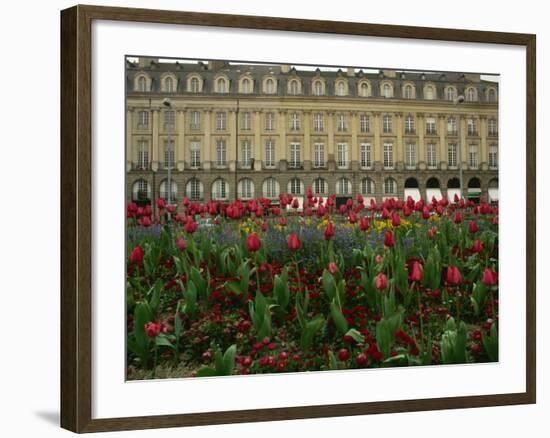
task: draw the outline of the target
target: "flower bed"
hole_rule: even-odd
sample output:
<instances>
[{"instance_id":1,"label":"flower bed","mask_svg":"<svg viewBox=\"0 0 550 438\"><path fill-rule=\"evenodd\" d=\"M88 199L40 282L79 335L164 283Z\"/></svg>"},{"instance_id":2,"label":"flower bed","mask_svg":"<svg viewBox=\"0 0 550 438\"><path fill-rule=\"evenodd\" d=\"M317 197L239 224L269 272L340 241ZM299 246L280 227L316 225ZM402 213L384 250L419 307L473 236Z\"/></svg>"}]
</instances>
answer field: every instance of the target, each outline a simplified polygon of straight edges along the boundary
<instances>
[{"instance_id":1,"label":"flower bed","mask_svg":"<svg viewBox=\"0 0 550 438\"><path fill-rule=\"evenodd\" d=\"M498 208L482 202L479 206L464 200L402 201L391 199L378 206L373 200L367 206L361 196L337 208L334 196L318 199L309 190L301 208L292 195L280 195L277 205L268 199L234 202L229 205L211 202L200 204L184 200L180 206L168 205L161 198L157 204L158 217L149 206L128 205L127 322L127 377L131 379L309 371L498 361Z\"/></svg>"}]
</instances>

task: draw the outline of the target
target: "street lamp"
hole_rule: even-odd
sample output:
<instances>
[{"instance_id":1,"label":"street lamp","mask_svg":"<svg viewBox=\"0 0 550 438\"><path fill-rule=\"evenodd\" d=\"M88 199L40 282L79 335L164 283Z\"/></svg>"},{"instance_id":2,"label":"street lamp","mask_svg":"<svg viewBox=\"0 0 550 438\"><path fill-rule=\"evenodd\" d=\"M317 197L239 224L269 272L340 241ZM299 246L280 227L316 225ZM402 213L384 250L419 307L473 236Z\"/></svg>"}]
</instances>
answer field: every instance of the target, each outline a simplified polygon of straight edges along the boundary
<instances>
[{"instance_id":1,"label":"street lamp","mask_svg":"<svg viewBox=\"0 0 550 438\"><path fill-rule=\"evenodd\" d=\"M171 139L172 135L172 121L169 117L167 125L167 134L168 138L167 147L168 162L167 175L168 205L171 205L172 201L171 180L172 156L172 143ZM165 98L163 101L163 105L167 108L172 108L172 104L170 98ZM170 213L168 210L168 221L170 221Z\"/></svg>"},{"instance_id":2,"label":"street lamp","mask_svg":"<svg viewBox=\"0 0 550 438\"><path fill-rule=\"evenodd\" d=\"M463 180L462 157L462 151L460 127L460 117L459 121L458 144L458 154L459 176L459 181L460 197L463 197ZM465 101L465 97L463 95L459 95L454 101L455 107L461 104Z\"/></svg>"}]
</instances>

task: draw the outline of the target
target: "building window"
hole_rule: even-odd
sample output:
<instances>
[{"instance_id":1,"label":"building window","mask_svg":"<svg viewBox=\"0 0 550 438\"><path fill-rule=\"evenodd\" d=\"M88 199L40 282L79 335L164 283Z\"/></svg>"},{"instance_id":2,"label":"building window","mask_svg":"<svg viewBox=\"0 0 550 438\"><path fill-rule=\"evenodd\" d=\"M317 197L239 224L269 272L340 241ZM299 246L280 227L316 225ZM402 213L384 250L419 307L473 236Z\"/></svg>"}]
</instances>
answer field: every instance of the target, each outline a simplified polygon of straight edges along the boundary
<instances>
[{"instance_id":1,"label":"building window","mask_svg":"<svg viewBox=\"0 0 550 438\"><path fill-rule=\"evenodd\" d=\"M223 78L219 78L216 83L217 89L215 90L219 93L226 93L227 91L227 87L226 80Z\"/></svg>"},{"instance_id":2,"label":"building window","mask_svg":"<svg viewBox=\"0 0 550 438\"><path fill-rule=\"evenodd\" d=\"M250 85L251 81L247 78L246 78L242 80L242 93L247 94L251 92Z\"/></svg>"},{"instance_id":3,"label":"building window","mask_svg":"<svg viewBox=\"0 0 550 438\"><path fill-rule=\"evenodd\" d=\"M175 181L171 181L171 192L169 195L168 191L168 187L167 180L165 180L161 182L160 187L160 197L165 199L169 201L170 202L175 202L177 198L177 184Z\"/></svg>"},{"instance_id":4,"label":"building window","mask_svg":"<svg viewBox=\"0 0 550 438\"><path fill-rule=\"evenodd\" d=\"M427 86L425 90L425 99L429 100L433 100L434 98L434 88L431 86Z\"/></svg>"},{"instance_id":5,"label":"building window","mask_svg":"<svg viewBox=\"0 0 550 438\"><path fill-rule=\"evenodd\" d=\"M323 95L323 85L321 81L315 81L313 84L313 94L317 96L319 96Z\"/></svg>"},{"instance_id":6,"label":"building window","mask_svg":"<svg viewBox=\"0 0 550 438\"><path fill-rule=\"evenodd\" d=\"M141 92L146 92L147 90L147 81L145 77L140 77L138 80L138 91Z\"/></svg>"},{"instance_id":7,"label":"building window","mask_svg":"<svg viewBox=\"0 0 550 438\"><path fill-rule=\"evenodd\" d=\"M336 190L338 195L350 195L352 194L351 183L349 179L345 178L342 178L337 181L336 188Z\"/></svg>"},{"instance_id":8,"label":"building window","mask_svg":"<svg viewBox=\"0 0 550 438\"><path fill-rule=\"evenodd\" d=\"M199 130L200 128L200 112L198 111L191 111L190 116L190 129L193 130Z\"/></svg>"},{"instance_id":9,"label":"building window","mask_svg":"<svg viewBox=\"0 0 550 438\"><path fill-rule=\"evenodd\" d=\"M297 113L292 113L291 115L290 126L290 130L295 131L300 130L300 115Z\"/></svg>"},{"instance_id":10,"label":"building window","mask_svg":"<svg viewBox=\"0 0 550 438\"><path fill-rule=\"evenodd\" d=\"M412 169L416 167L416 145L413 143L408 143L405 147L405 164L407 168Z\"/></svg>"},{"instance_id":11,"label":"building window","mask_svg":"<svg viewBox=\"0 0 550 438\"><path fill-rule=\"evenodd\" d=\"M387 169L393 169L394 164L393 157L393 144L391 143L384 143L383 149L384 151L384 168Z\"/></svg>"},{"instance_id":12,"label":"building window","mask_svg":"<svg viewBox=\"0 0 550 438\"><path fill-rule=\"evenodd\" d=\"M338 143L337 148L337 166L340 168L347 168L348 164L348 150L347 143Z\"/></svg>"},{"instance_id":13,"label":"building window","mask_svg":"<svg viewBox=\"0 0 550 438\"><path fill-rule=\"evenodd\" d=\"M406 99L413 99L413 89L411 85L406 85L404 88L404 96L402 96Z\"/></svg>"},{"instance_id":14,"label":"building window","mask_svg":"<svg viewBox=\"0 0 550 438\"><path fill-rule=\"evenodd\" d=\"M315 143L314 146L314 167L318 168L321 167L325 167L324 143Z\"/></svg>"},{"instance_id":15,"label":"building window","mask_svg":"<svg viewBox=\"0 0 550 438\"><path fill-rule=\"evenodd\" d=\"M364 195L370 195L374 194L375 190L375 188L374 181L370 178L363 178L361 182L361 193Z\"/></svg>"},{"instance_id":16,"label":"building window","mask_svg":"<svg viewBox=\"0 0 550 438\"><path fill-rule=\"evenodd\" d=\"M267 178L263 183L263 193L264 197L268 198L273 199L277 198L279 195L279 184L277 180L273 178Z\"/></svg>"},{"instance_id":17,"label":"building window","mask_svg":"<svg viewBox=\"0 0 550 438\"><path fill-rule=\"evenodd\" d=\"M173 78L169 77L168 76L165 80L165 91L168 93L173 93L174 89L174 82Z\"/></svg>"},{"instance_id":18,"label":"building window","mask_svg":"<svg viewBox=\"0 0 550 438\"><path fill-rule=\"evenodd\" d=\"M426 119L426 133L429 134L433 134L431 135L437 134L436 123L436 122L435 118L432 118L430 117Z\"/></svg>"},{"instance_id":19,"label":"building window","mask_svg":"<svg viewBox=\"0 0 550 438\"><path fill-rule=\"evenodd\" d=\"M477 136L478 131L477 130L477 123L476 119L472 118L469 118L467 122L468 130L468 135L471 136Z\"/></svg>"},{"instance_id":20,"label":"building window","mask_svg":"<svg viewBox=\"0 0 550 438\"><path fill-rule=\"evenodd\" d=\"M314 121L314 131L319 132L323 131L324 129L324 121L323 114L319 113L315 113L313 121Z\"/></svg>"},{"instance_id":21,"label":"building window","mask_svg":"<svg viewBox=\"0 0 550 438\"><path fill-rule=\"evenodd\" d=\"M372 155L371 144L369 143L362 143L360 147L360 153L361 167L364 168L371 168L372 166Z\"/></svg>"},{"instance_id":22,"label":"building window","mask_svg":"<svg viewBox=\"0 0 550 438\"><path fill-rule=\"evenodd\" d=\"M488 135L491 136L496 136L498 133L497 127L497 123L496 119L492 118L488 120Z\"/></svg>"},{"instance_id":23,"label":"building window","mask_svg":"<svg viewBox=\"0 0 550 438\"><path fill-rule=\"evenodd\" d=\"M275 92L275 81L272 79L270 78L266 80L265 85L265 93L268 94L274 94Z\"/></svg>"},{"instance_id":24,"label":"building window","mask_svg":"<svg viewBox=\"0 0 550 438\"><path fill-rule=\"evenodd\" d=\"M204 191L202 182L198 178L193 178L189 180L186 186L186 196L192 201L197 201L202 200L203 196L203 191Z\"/></svg>"},{"instance_id":25,"label":"building window","mask_svg":"<svg viewBox=\"0 0 550 438\"><path fill-rule=\"evenodd\" d=\"M168 139L164 140L164 168L167 169L173 169L174 167L175 157L174 144L174 140L166 140Z\"/></svg>"},{"instance_id":26,"label":"building window","mask_svg":"<svg viewBox=\"0 0 550 438\"><path fill-rule=\"evenodd\" d=\"M338 82L336 88L336 92L337 96L344 96L347 94L346 91L346 87L344 82Z\"/></svg>"},{"instance_id":27,"label":"building window","mask_svg":"<svg viewBox=\"0 0 550 438\"><path fill-rule=\"evenodd\" d=\"M360 95L363 97L368 97L370 93L369 92L369 87L367 83L366 82L362 82L360 86Z\"/></svg>"},{"instance_id":28,"label":"building window","mask_svg":"<svg viewBox=\"0 0 550 438\"><path fill-rule=\"evenodd\" d=\"M448 135L457 135L458 132L457 127L457 123L455 118L454 117L450 117L448 120L447 125L447 131Z\"/></svg>"},{"instance_id":29,"label":"building window","mask_svg":"<svg viewBox=\"0 0 550 438\"><path fill-rule=\"evenodd\" d=\"M140 129L144 129L148 128L149 124L149 112L147 111L139 111L138 114L138 128Z\"/></svg>"},{"instance_id":30,"label":"building window","mask_svg":"<svg viewBox=\"0 0 550 438\"><path fill-rule=\"evenodd\" d=\"M478 167L478 161L477 157L478 153L478 149L477 145L473 144L472 143L469 147L469 153L468 157L469 161L469 167L474 169Z\"/></svg>"},{"instance_id":31,"label":"building window","mask_svg":"<svg viewBox=\"0 0 550 438\"><path fill-rule=\"evenodd\" d=\"M147 170L149 167L149 148L147 140L139 140L137 144L137 168L140 170Z\"/></svg>"},{"instance_id":32,"label":"building window","mask_svg":"<svg viewBox=\"0 0 550 438\"><path fill-rule=\"evenodd\" d=\"M456 96L455 89L451 87L449 87L448 89L447 87L447 92L446 96L448 101L454 101Z\"/></svg>"},{"instance_id":33,"label":"building window","mask_svg":"<svg viewBox=\"0 0 550 438\"><path fill-rule=\"evenodd\" d=\"M212 198L215 200L224 200L228 199L228 186L227 182L223 179L219 178L221 179L216 179L212 185Z\"/></svg>"},{"instance_id":34,"label":"building window","mask_svg":"<svg viewBox=\"0 0 550 438\"><path fill-rule=\"evenodd\" d=\"M476 93L474 88L469 88L467 91L466 99L467 101L472 102L476 101Z\"/></svg>"},{"instance_id":35,"label":"building window","mask_svg":"<svg viewBox=\"0 0 550 438\"><path fill-rule=\"evenodd\" d=\"M219 130L226 130L227 128L227 116L225 112L217 112L216 115L216 129Z\"/></svg>"},{"instance_id":36,"label":"building window","mask_svg":"<svg viewBox=\"0 0 550 438\"><path fill-rule=\"evenodd\" d=\"M249 178L244 178L239 181L238 186L238 197L242 199L250 199L254 197L254 186L253 181Z\"/></svg>"},{"instance_id":37,"label":"building window","mask_svg":"<svg viewBox=\"0 0 550 438\"><path fill-rule=\"evenodd\" d=\"M304 186L302 181L298 178L293 178L289 181L288 185L288 189L289 193L295 196L300 195L302 195L304 191Z\"/></svg>"},{"instance_id":38,"label":"building window","mask_svg":"<svg viewBox=\"0 0 550 438\"><path fill-rule=\"evenodd\" d=\"M266 123L265 128L267 131L271 131L275 129L275 113L271 112L267 112L266 114L265 123Z\"/></svg>"},{"instance_id":39,"label":"building window","mask_svg":"<svg viewBox=\"0 0 550 438\"><path fill-rule=\"evenodd\" d=\"M452 168L456 168L457 166L457 146L455 143L452 143L448 144L448 166Z\"/></svg>"},{"instance_id":40,"label":"building window","mask_svg":"<svg viewBox=\"0 0 550 438\"><path fill-rule=\"evenodd\" d=\"M275 167L275 144L273 140L267 140L265 144L265 167L266 167L270 168Z\"/></svg>"},{"instance_id":41,"label":"building window","mask_svg":"<svg viewBox=\"0 0 550 438\"><path fill-rule=\"evenodd\" d=\"M201 159L200 142L194 141L189 144L191 145L190 146L191 168L200 168L201 163Z\"/></svg>"},{"instance_id":42,"label":"building window","mask_svg":"<svg viewBox=\"0 0 550 438\"><path fill-rule=\"evenodd\" d=\"M296 80L291 80L289 84L289 94L294 96L298 94L299 93L298 86L298 81Z\"/></svg>"},{"instance_id":43,"label":"building window","mask_svg":"<svg viewBox=\"0 0 550 438\"><path fill-rule=\"evenodd\" d=\"M151 196L151 192L150 187L147 181L143 179L140 179L133 184L133 200L138 201L144 201L149 200Z\"/></svg>"},{"instance_id":44,"label":"building window","mask_svg":"<svg viewBox=\"0 0 550 438\"><path fill-rule=\"evenodd\" d=\"M430 168L435 168L436 166L436 144L432 143L428 143L427 146L427 166Z\"/></svg>"},{"instance_id":45,"label":"building window","mask_svg":"<svg viewBox=\"0 0 550 438\"><path fill-rule=\"evenodd\" d=\"M488 92L488 101L491 102L495 102L497 101L497 97L496 90L491 88Z\"/></svg>"},{"instance_id":46,"label":"building window","mask_svg":"<svg viewBox=\"0 0 550 438\"><path fill-rule=\"evenodd\" d=\"M250 130L251 128L251 116L250 112L243 112L241 115L241 129L244 130Z\"/></svg>"},{"instance_id":47,"label":"building window","mask_svg":"<svg viewBox=\"0 0 550 438\"><path fill-rule=\"evenodd\" d=\"M396 181L392 178L386 178L384 181L384 191L385 195L396 194L397 190L397 186Z\"/></svg>"},{"instance_id":48,"label":"building window","mask_svg":"<svg viewBox=\"0 0 550 438\"><path fill-rule=\"evenodd\" d=\"M345 114L338 114L337 117L337 131L342 132L346 131L347 129L347 125L346 118Z\"/></svg>"},{"instance_id":49,"label":"building window","mask_svg":"<svg viewBox=\"0 0 550 438\"><path fill-rule=\"evenodd\" d=\"M327 184L325 179L321 178L316 178L313 183L313 190L316 195L325 195L327 192Z\"/></svg>"},{"instance_id":50,"label":"building window","mask_svg":"<svg viewBox=\"0 0 550 438\"><path fill-rule=\"evenodd\" d=\"M297 168L301 167L301 150L300 143L290 143L290 167L293 168Z\"/></svg>"},{"instance_id":51,"label":"building window","mask_svg":"<svg viewBox=\"0 0 550 438\"><path fill-rule=\"evenodd\" d=\"M387 98L391 98L392 97L391 86L388 84L384 84L383 89L383 97Z\"/></svg>"},{"instance_id":52,"label":"building window","mask_svg":"<svg viewBox=\"0 0 550 438\"><path fill-rule=\"evenodd\" d=\"M389 115L384 115L383 118L383 132L386 133L391 133L392 131L392 117Z\"/></svg>"},{"instance_id":53,"label":"building window","mask_svg":"<svg viewBox=\"0 0 550 438\"><path fill-rule=\"evenodd\" d=\"M225 140L218 140L216 144L216 166L221 167L226 167L227 165L227 151L226 144Z\"/></svg>"},{"instance_id":54,"label":"building window","mask_svg":"<svg viewBox=\"0 0 550 438\"><path fill-rule=\"evenodd\" d=\"M489 166L492 168L497 168L498 166L498 146L494 145L490 145L489 150Z\"/></svg>"},{"instance_id":55,"label":"building window","mask_svg":"<svg viewBox=\"0 0 550 438\"><path fill-rule=\"evenodd\" d=\"M251 144L249 140L243 140L241 143L241 167L244 168L250 168L251 166Z\"/></svg>"},{"instance_id":56,"label":"building window","mask_svg":"<svg viewBox=\"0 0 550 438\"><path fill-rule=\"evenodd\" d=\"M175 125L175 111L165 111L164 114L164 129L167 130L173 130Z\"/></svg>"},{"instance_id":57,"label":"building window","mask_svg":"<svg viewBox=\"0 0 550 438\"><path fill-rule=\"evenodd\" d=\"M405 133L408 134L414 134L415 132L415 121L413 116L409 115L408 115L405 120Z\"/></svg>"},{"instance_id":58,"label":"building window","mask_svg":"<svg viewBox=\"0 0 550 438\"><path fill-rule=\"evenodd\" d=\"M195 93L201 92L200 91L200 83L198 78L194 77L193 77L190 82L190 92Z\"/></svg>"},{"instance_id":59,"label":"building window","mask_svg":"<svg viewBox=\"0 0 550 438\"><path fill-rule=\"evenodd\" d=\"M360 132L365 133L369 132L370 130L370 120L369 116L365 114L361 114L360 117Z\"/></svg>"}]
</instances>

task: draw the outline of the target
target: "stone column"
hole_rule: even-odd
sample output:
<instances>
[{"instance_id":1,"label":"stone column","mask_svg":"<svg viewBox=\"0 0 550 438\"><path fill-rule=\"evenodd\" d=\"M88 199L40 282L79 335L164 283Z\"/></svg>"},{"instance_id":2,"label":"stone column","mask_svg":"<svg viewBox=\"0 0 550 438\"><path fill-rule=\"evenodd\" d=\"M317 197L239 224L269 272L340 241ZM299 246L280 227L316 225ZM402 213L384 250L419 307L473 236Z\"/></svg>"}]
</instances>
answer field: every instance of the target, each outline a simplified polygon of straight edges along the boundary
<instances>
[{"instance_id":1,"label":"stone column","mask_svg":"<svg viewBox=\"0 0 550 438\"><path fill-rule=\"evenodd\" d=\"M372 145L373 149L372 154L373 152L373 166L376 170L381 168L382 154L381 133L380 118L381 112L373 112L374 122L374 144Z\"/></svg>"},{"instance_id":2,"label":"stone column","mask_svg":"<svg viewBox=\"0 0 550 438\"><path fill-rule=\"evenodd\" d=\"M204 112L204 138L203 145L204 149L203 166L204 170L209 170L211 167L212 157L211 159L212 154L211 135L211 116L212 110L207 108Z\"/></svg>"},{"instance_id":3,"label":"stone column","mask_svg":"<svg viewBox=\"0 0 550 438\"><path fill-rule=\"evenodd\" d=\"M462 167L464 169L468 169L467 162L467 139L466 135L467 129L466 116L461 114L459 118L459 131L461 155Z\"/></svg>"},{"instance_id":4,"label":"stone column","mask_svg":"<svg viewBox=\"0 0 550 438\"><path fill-rule=\"evenodd\" d=\"M351 111L350 113L351 121L350 119L351 139L351 149L350 156L351 164L350 168L355 171L359 169L359 154L358 135L357 137L359 127L358 126L358 115L356 111ZM355 183L354 185L354 191L355 189Z\"/></svg>"},{"instance_id":5,"label":"stone column","mask_svg":"<svg viewBox=\"0 0 550 438\"><path fill-rule=\"evenodd\" d=\"M185 109L177 109L177 120L175 124L175 137L177 134L177 145L176 149L177 169L180 172L184 170L185 166L185 134Z\"/></svg>"},{"instance_id":6,"label":"stone column","mask_svg":"<svg viewBox=\"0 0 550 438\"><path fill-rule=\"evenodd\" d=\"M395 154L395 158L394 169L401 169L404 165L404 157L403 134L403 129L404 131L403 122L403 114L400 112L395 113L397 133L396 147Z\"/></svg>"},{"instance_id":7,"label":"stone column","mask_svg":"<svg viewBox=\"0 0 550 438\"><path fill-rule=\"evenodd\" d=\"M254 171L262 171L261 146L261 121L262 109L255 109L253 113L254 121L253 120L254 138L254 142L252 146L252 157L254 160Z\"/></svg>"},{"instance_id":8,"label":"stone column","mask_svg":"<svg viewBox=\"0 0 550 438\"><path fill-rule=\"evenodd\" d=\"M481 138L479 156L479 168L482 170L488 170L488 155L487 140L488 132L487 115L480 115L480 136Z\"/></svg>"},{"instance_id":9,"label":"stone column","mask_svg":"<svg viewBox=\"0 0 550 438\"><path fill-rule=\"evenodd\" d=\"M335 158L334 143L334 111L327 111L327 133L328 149L328 153L327 162L334 162Z\"/></svg>"},{"instance_id":10,"label":"stone column","mask_svg":"<svg viewBox=\"0 0 550 438\"><path fill-rule=\"evenodd\" d=\"M418 136L418 142L416 147L417 149L417 156L418 168L422 170L426 169L426 146L424 137L425 131L424 114L419 112L416 116L415 126L417 130Z\"/></svg>"},{"instance_id":11,"label":"stone column","mask_svg":"<svg viewBox=\"0 0 550 438\"><path fill-rule=\"evenodd\" d=\"M277 132L279 140L275 147L275 157L277 161L284 160L288 160L288 156L286 142L286 133L287 129L286 120L286 116L287 110L280 110L279 113L278 130Z\"/></svg>"},{"instance_id":12,"label":"stone column","mask_svg":"<svg viewBox=\"0 0 550 438\"><path fill-rule=\"evenodd\" d=\"M311 140L310 136L311 130L311 111L303 111L304 119L303 123L304 140L303 157L302 159L305 171L311 169L312 156L311 149Z\"/></svg>"},{"instance_id":13,"label":"stone column","mask_svg":"<svg viewBox=\"0 0 550 438\"><path fill-rule=\"evenodd\" d=\"M447 116L444 114L438 114L439 122L439 128L438 126L439 134L440 149L439 154L439 167L442 171L447 169L447 158L448 160L447 152L447 148L446 135L447 129L446 122Z\"/></svg>"},{"instance_id":14,"label":"stone column","mask_svg":"<svg viewBox=\"0 0 550 438\"><path fill-rule=\"evenodd\" d=\"M160 153L159 148L159 112L158 108L154 108L156 109L152 109L152 171L155 172L159 169L159 157Z\"/></svg>"},{"instance_id":15,"label":"stone column","mask_svg":"<svg viewBox=\"0 0 550 438\"><path fill-rule=\"evenodd\" d=\"M227 146L227 154L229 169L232 173L236 171L237 167L239 148L240 145L236 144L238 140L237 129L236 125L237 117L237 112L235 108L229 109L228 126L229 138Z\"/></svg>"},{"instance_id":16,"label":"stone column","mask_svg":"<svg viewBox=\"0 0 550 438\"><path fill-rule=\"evenodd\" d=\"M134 152L132 144L133 142L132 134L134 123L134 109L130 107L127 108L126 125L126 172L130 171L132 168L132 163L136 160L136 155Z\"/></svg>"}]
</instances>

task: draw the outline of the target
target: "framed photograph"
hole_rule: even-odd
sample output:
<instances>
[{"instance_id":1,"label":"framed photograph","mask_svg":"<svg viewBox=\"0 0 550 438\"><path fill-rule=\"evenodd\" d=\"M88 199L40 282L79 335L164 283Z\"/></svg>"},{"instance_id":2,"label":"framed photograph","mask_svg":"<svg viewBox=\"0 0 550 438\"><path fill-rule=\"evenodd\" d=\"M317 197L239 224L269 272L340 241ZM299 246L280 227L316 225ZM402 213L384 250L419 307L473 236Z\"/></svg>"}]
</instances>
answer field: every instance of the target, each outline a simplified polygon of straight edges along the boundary
<instances>
[{"instance_id":1,"label":"framed photograph","mask_svg":"<svg viewBox=\"0 0 550 438\"><path fill-rule=\"evenodd\" d=\"M535 403L535 253L535 35L91 6L76 6L61 12L62 203L61 376L61 426L76 433Z\"/></svg>"}]
</instances>

